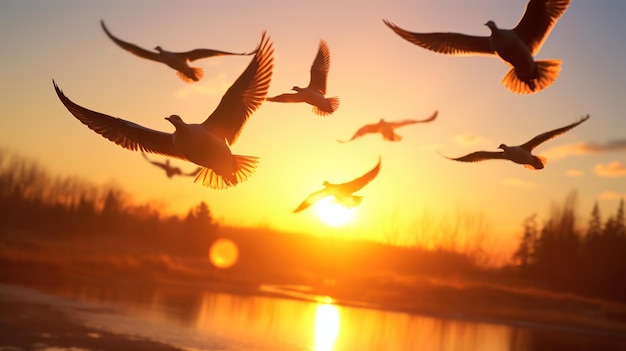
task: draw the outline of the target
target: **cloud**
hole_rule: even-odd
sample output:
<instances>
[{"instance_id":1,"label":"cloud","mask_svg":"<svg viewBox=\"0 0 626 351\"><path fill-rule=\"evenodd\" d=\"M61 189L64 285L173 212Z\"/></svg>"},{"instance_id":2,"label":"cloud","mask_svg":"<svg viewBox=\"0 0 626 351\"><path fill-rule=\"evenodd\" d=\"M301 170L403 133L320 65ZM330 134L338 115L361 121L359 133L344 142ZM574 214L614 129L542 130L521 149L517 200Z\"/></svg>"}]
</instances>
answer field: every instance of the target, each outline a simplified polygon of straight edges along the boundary
<instances>
[{"instance_id":1,"label":"cloud","mask_svg":"<svg viewBox=\"0 0 626 351\"><path fill-rule=\"evenodd\" d=\"M613 140L603 143L593 143L583 142L566 144L551 148L543 152L542 155L551 159L558 159L570 156L591 154L598 153L618 151L622 151L626 150L626 139L616 139L618 140Z\"/></svg>"},{"instance_id":2,"label":"cloud","mask_svg":"<svg viewBox=\"0 0 626 351\"><path fill-rule=\"evenodd\" d=\"M599 196L600 199L603 200L621 199L626 197L626 194L621 194L617 192L613 191L603 191Z\"/></svg>"},{"instance_id":3,"label":"cloud","mask_svg":"<svg viewBox=\"0 0 626 351\"><path fill-rule=\"evenodd\" d=\"M479 144L488 141L488 139L486 139L480 136L471 134L464 134L454 137L454 141L458 144L464 146L469 146Z\"/></svg>"},{"instance_id":4,"label":"cloud","mask_svg":"<svg viewBox=\"0 0 626 351\"><path fill-rule=\"evenodd\" d=\"M602 177L626 177L626 166L619 161L614 161L607 164L597 164L594 168L595 174Z\"/></svg>"},{"instance_id":5,"label":"cloud","mask_svg":"<svg viewBox=\"0 0 626 351\"><path fill-rule=\"evenodd\" d=\"M583 171L576 169L569 169L568 171L567 169L566 175L572 177L578 177L583 175L584 173Z\"/></svg>"},{"instance_id":6,"label":"cloud","mask_svg":"<svg viewBox=\"0 0 626 351\"><path fill-rule=\"evenodd\" d=\"M503 180L503 184L508 186L524 188L536 188L537 184L533 182L529 182L518 179L511 178Z\"/></svg>"}]
</instances>

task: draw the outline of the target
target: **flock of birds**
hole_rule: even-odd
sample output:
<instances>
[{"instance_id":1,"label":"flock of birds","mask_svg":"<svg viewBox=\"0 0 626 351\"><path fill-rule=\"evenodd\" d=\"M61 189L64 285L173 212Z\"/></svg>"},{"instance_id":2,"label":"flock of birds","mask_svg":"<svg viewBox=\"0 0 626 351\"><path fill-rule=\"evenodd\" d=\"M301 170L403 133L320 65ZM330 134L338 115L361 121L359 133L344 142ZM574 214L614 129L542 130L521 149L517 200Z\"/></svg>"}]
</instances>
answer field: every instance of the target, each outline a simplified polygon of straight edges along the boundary
<instances>
[{"instance_id":1,"label":"flock of birds","mask_svg":"<svg viewBox=\"0 0 626 351\"><path fill-rule=\"evenodd\" d=\"M197 49L186 52L169 52L158 46L152 51L122 40L113 35L101 20L102 28L107 36L120 47L139 57L164 64L172 68L183 81L190 83L201 80L204 73L201 68L189 66L189 62L210 57L232 55L254 55L247 67L225 93L217 107L205 121L199 124L186 124L178 114L165 117L175 128L173 133L153 130L129 121L87 109L69 99L53 80L55 90L63 105L81 122L97 133L126 149L141 152L146 160L163 169L170 178L175 175L196 175L195 181L214 189L223 189L234 186L248 179L256 170L258 157L233 154L230 148L236 141L245 123L264 101L287 103L305 103L311 105L316 116L328 116L338 109L340 101L338 97L326 97L327 78L330 66L330 54L327 42L320 39L318 51L311 67L309 84L305 87L293 86L293 93L286 93L271 97L267 97L273 71L273 46L265 30L255 51L238 53L208 49ZM499 29L492 20L485 23L491 32L491 36L475 36L457 33L418 33L405 30L386 20L382 21L396 34L414 44L437 53L456 55L496 55L511 66L501 83L515 94L537 93L552 84L560 72L561 60L535 60L534 58L559 17L565 12L572 0L529 0L525 12L514 29ZM546 159L531 153L538 145L570 130L588 119L589 114L576 122L538 135L522 145L516 146L499 145L500 151L477 151L457 158L445 157L460 162L475 162L492 159L505 159L536 170L545 168ZM333 197L335 201L348 208L356 206L361 202L361 197L352 195L374 179L380 171L381 157L373 169L349 182L338 184L323 182L324 188L310 194L293 212L300 212L324 197ZM401 141L395 129L406 125L433 122L439 113L435 111L429 118L421 120L408 120L389 122L382 119L377 123L363 126L348 140L338 142L345 143L368 134L380 133L385 141ZM167 161L162 163L147 159L146 152L158 154L191 162L199 166L195 171L185 173Z\"/></svg>"}]
</instances>

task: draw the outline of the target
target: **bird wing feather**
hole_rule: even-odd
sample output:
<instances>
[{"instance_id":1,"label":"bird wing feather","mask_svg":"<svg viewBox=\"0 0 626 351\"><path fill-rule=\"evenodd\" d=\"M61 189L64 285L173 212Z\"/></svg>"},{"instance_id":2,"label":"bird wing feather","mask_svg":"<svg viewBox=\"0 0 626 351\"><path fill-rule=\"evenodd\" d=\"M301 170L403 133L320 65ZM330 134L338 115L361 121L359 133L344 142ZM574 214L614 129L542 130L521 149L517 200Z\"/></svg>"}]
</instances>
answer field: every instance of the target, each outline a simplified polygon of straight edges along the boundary
<instances>
[{"instance_id":1,"label":"bird wing feather","mask_svg":"<svg viewBox=\"0 0 626 351\"><path fill-rule=\"evenodd\" d=\"M294 93L285 93L273 97L269 97L266 99L267 101L278 102L303 102L301 95Z\"/></svg>"},{"instance_id":2,"label":"bird wing feather","mask_svg":"<svg viewBox=\"0 0 626 351\"><path fill-rule=\"evenodd\" d=\"M293 212L296 213L301 211L309 207L314 203L330 195L326 192L326 188L323 189L319 190L310 194Z\"/></svg>"},{"instance_id":3,"label":"bird wing feather","mask_svg":"<svg viewBox=\"0 0 626 351\"><path fill-rule=\"evenodd\" d=\"M591 116L586 115L578 121L566 126L549 131L538 135L522 145L519 146L525 149L531 151L536 147L542 143L564 133L570 130L588 119Z\"/></svg>"},{"instance_id":4,"label":"bird wing feather","mask_svg":"<svg viewBox=\"0 0 626 351\"><path fill-rule=\"evenodd\" d=\"M357 130L357 131L349 140L343 141L337 140L340 142L345 143L351 141L355 139L363 136L367 134L379 132L379 128L378 124L369 124L364 126Z\"/></svg>"},{"instance_id":5,"label":"bird wing feather","mask_svg":"<svg viewBox=\"0 0 626 351\"><path fill-rule=\"evenodd\" d=\"M451 55L475 55L479 54L488 55L496 54L489 44L489 37L483 36L473 36L464 34L449 32L420 33L410 32L401 28L389 21L383 20L386 25L401 37L410 42L423 48L439 53Z\"/></svg>"},{"instance_id":6,"label":"bird wing feather","mask_svg":"<svg viewBox=\"0 0 626 351\"><path fill-rule=\"evenodd\" d=\"M419 123L425 123L433 121L437 118L438 112L439 111L435 111L431 116L425 119L420 120L410 119L399 121L389 122L390 125L394 128L402 127L402 126Z\"/></svg>"},{"instance_id":7,"label":"bird wing feather","mask_svg":"<svg viewBox=\"0 0 626 351\"><path fill-rule=\"evenodd\" d=\"M195 176L204 168L202 167L198 167L194 170L183 174L183 175L188 176Z\"/></svg>"},{"instance_id":8,"label":"bird wing feather","mask_svg":"<svg viewBox=\"0 0 626 351\"><path fill-rule=\"evenodd\" d=\"M82 123L97 133L109 140L129 150L155 153L186 160L186 158L175 149L172 139L172 134L150 129L126 120L114 117L87 109L75 103L65 96L61 90L53 80L55 90L59 98L68 111L78 119Z\"/></svg>"},{"instance_id":9,"label":"bird wing feather","mask_svg":"<svg viewBox=\"0 0 626 351\"><path fill-rule=\"evenodd\" d=\"M372 169L363 175L349 182L340 185L342 189L346 191L346 193L352 193L358 191L374 179L379 173L381 165L381 158L379 155L379 159L377 165Z\"/></svg>"},{"instance_id":10,"label":"bird wing feather","mask_svg":"<svg viewBox=\"0 0 626 351\"><path fill-rule=\"evenodd\" d=\"M237 53L225 51L209 49L195 49L190 51L177 53L176 54L182 57L188 61L194 61L200 59L218 56L224 56L233 55L240 56L249 55L253 53Z\"/></svg>"},{"instance_id":11,"label":"bird wing feather","mask_svg":"<svg viewBox=\"0 0 626 351\"><path fill-rule=\"evenodd\" d=\"M330 56L329 49L327 44L324 40L320 40L318 52L312 65L310 71L310 82L308 87L324 95L326 94L327 77L328 75L330 64Z\"/></svg>"},{"instance_id":12,"label":"bird wing feather","mask_svg":"<svg viewBox=\"0 0 626 351\"><path fill-rule=\"evenodd\" d=\"M504 152L500 151L501 152L495 151L476 151L460 157L455 158L449 157L442 155L444 157L453 160L463 162L478 162L491 159L504 159Z\"/></svg>"},{"instance_id":13,"label":"bird wing feather","mask_svg":"<svg viewBox=\"0 0 626 351\"><path fill-rule=\"evenodd\" d=\"M519 22L513 30L529 48L534 56L537 53L558 19L566 10L572 0L530 0L527 5L526 9Z\"/></svg>"},{"instance_id":14,"label":"bird wing feather","mask_svg":"<svg viewBox=\"0 0 626 351\"><path fill-rule=\"evenodd\" d=\"M104 31L109 38L119 46L123 49L128 51L137 56L154 61L161 62L159 54L155 52L147 50L136 45L122 40L116 37L110 33L105 24L103 20L101 20L101 25Z\"/></svg>"},{"instance_id":15,"label":"bird wing feather","mask_svg":"<svg viewBox=\"0 0 626 351\"><path fill-rule=\"evenodd\" d=\"M272 45L264 30L259 49L244 72L240 76L231 86L223 96L218 106L202 125L207 128L213 133L227 140L230 145L234 144L248 118L261 104L266 98L272 76L273 68L273 49Z\"/></svg>"}]
</instances>

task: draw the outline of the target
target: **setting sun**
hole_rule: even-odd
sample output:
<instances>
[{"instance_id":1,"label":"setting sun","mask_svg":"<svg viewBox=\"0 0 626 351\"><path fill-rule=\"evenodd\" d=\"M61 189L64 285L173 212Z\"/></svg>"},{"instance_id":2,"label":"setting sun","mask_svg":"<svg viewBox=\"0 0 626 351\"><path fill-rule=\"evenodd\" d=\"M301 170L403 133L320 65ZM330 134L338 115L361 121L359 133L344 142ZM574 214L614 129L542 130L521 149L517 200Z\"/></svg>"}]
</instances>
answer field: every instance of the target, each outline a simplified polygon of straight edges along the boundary
<instances>
[{"instance_id":1,"label":"setting sun","mask_svg":"<svg viewBox=\"0 0 626 351\"><path fill-rule=\"evenodd\" d=\"M217 239L211 246L209 250L209 258L211 262L215 267L224 269L232 267L236 263L238 259L238 250L237 246L233 241L226 239Z\"/></svg>"},{"instance_id":2,"label":"setting sun","mask_svg":"<svg viewBox=\"0 0 626 351\"><path fill-rule=\"evenodd\" d=\"M328 197L319 201L314 205L316 214L321 221L326 224L332 226L339 226L344 225L350 222L354 219L355 208L347 208L338 203L334 201L332 197Z\"/></svg>"}]
</instances>

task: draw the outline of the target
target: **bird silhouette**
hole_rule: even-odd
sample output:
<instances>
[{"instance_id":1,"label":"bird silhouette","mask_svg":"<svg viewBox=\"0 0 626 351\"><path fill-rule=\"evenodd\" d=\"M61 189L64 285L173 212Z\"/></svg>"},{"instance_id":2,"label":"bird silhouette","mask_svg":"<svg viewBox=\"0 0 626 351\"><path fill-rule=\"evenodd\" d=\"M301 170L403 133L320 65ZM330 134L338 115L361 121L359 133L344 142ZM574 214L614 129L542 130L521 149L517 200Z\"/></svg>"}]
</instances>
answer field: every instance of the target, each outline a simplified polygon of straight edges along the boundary
<instances>
[{"instance_id":1,"label":"bird silhouette","mask_svg":"<svg viewBox=\"0 0 626 351\"><path fill-rule=\"evenodd\" d=\"M139 57L150 60L163 63L174 69L179 77L184 81L188 83L198 81L202 78L204 73L202 68L189 66L187 63L200 59L217 56L236 55L240 56L253 54L257 51L246 53L236 53L210 49L196 49L185 52L173 52L164 50L160 45L155 47L156 52L147 50L136 45L122 40L114 36L107 28L103 20L101 20L101 26L108 37L120 47Z\"/></svg>"},{"instance_id":2,"label":"bird silhouette","mask_svg":"<svg viewBox=\"0 0 626 351\"><path fill-rule=\"evenodd\" d=\"M149 163L162 169L165 171L167 177L171 179L174 175L183 176L196 176L202 169L202 167L198 167L193 171L186 173L182 172L181 168L174 166L172 166L170 160L166 158L165 162L161 162L155 161L149 159L143 151L142 155Z\"/></svg>"},{"instance_id":3,"label":"bird silhouette","mask_svg":"<svg viewBox=\"0 0 626 351\"><path fill-rule=\"evenodd\" d=\"M244 125L253 112L257 110L266 97L273 71L273 46L264 31L259 49L245 70L225 93L217 107L202 124L186 124L177 114L164 118L174 125L175 131L171 133L153 130L123 119L114 117L87 109L73 102L65 96L53 80L55 90L62 103L78 120L100 135L129 150L160 154L189 161L203 167L196 177L195 182L202 181L202 185L215 189L224 189L235 185L247 179L255 171L259 158L252 156L233 155L230 148L236 141Z\"/></svg>"},{"instance_id":4,"label":"bird silhouette","mask_svg":"<svg viewBox=\"0 0 626 351\"><path fill-rule=\"evenodd\" d=\"M267 98L268 101L289 103L304 102L313 106L313 112L318 115L323 116L327 116L333 113L338 107L340 102L338 97L325 98L327 81L330 64L330 55L328 45L324 40L320 40L318 52L310 70L310 81L308 86L304 88L295 85L292 89L296 93L287 93L272 97Z\"/></svg>"},{"instance_id":5,"label":"bird silhouette","mask_svg":"<svg viewBox=\"0 0 626 351\"><path fill-rule=\"evenodd\" d=\"M378 123L372 124L368 124L362 127L348 140L336 140L341 143L346 143L354 140L367 134L371 134L380 133L385 141L400 141L403 137L395 133L395 129L407 125L430 122L435 120L439 111L435 111L429 118L421 120L408 119L400 121L388 122L381 118Z\"/></svg>"},{"instance_id":6,"label":"bird silhouette","mask_svg":"<svg viewBox=\"0 0 626 351\"><path fill-rule=\"evenodd\" d=\"M551 85L558 76L561 68L561 60L556 59L535 61L533 56L537 54L546 38L558 19L566 10L572 0L530 0L527 5L526 10L516 26L512 29L501 29L496 26L495 22L490 20L484 24L492 31L490 36L475 36L451 32L425 33L416 33L405 30L384 19L385 24L401 37L412 43L432 51L444 54L457 55L473 55L477 54L496 55L513 67L502 79L502 84L515 93L522 94L536 93Z\"/></svg>"},{"instance_id":7,"label":"bird silhouette","mask_svg":"<svg viewBox=\"0 0 626 351\"><path fill-rule=\"evenodd\" d=\"M508 146L505 144L500 144L498 148L504 151L477 151L458 158L451 158L446 156L442 156L452 160L464 162L477 162L492 159L506 159L522 165L527 168L533 170L543 169L547 161L545 157L540 156L536 156L532 154L533 149L540 145L540 144L566 132L587 120L590 116L586 115L578 121L567 126L539 134L524 144L517 146Z\"/></svg>"},{"instance_id":8,"label":"bird silhouette","mask_svg":"<svg viewBox=\"0 0 626 351\"><path fill-rule=\"evenodd\" d=\"M296 213L306 209L314 203L322 199L330 196L334 198L334 201L347 208L351 208L359 205L362 201L362 196L351 195L362 188L374 179L379 173L381 165L381 158L379 156L377 165L365 174L349 182L340 184L333 184L326 181L323 182L324 188L310 194L293 212Z\"/></svg>"}]
</instances>

